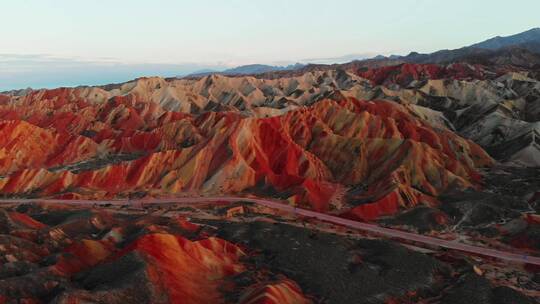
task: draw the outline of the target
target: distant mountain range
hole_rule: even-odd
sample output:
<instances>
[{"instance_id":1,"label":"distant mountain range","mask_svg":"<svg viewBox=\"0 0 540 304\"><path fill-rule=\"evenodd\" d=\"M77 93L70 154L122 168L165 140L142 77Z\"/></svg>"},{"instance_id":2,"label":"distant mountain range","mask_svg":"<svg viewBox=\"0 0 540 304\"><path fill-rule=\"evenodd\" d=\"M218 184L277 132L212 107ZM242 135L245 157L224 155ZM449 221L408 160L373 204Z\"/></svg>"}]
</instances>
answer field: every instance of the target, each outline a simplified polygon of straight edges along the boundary
<instances>
[{"instance_id":1,"label":"distant mountain range","mask_svg":"<svg viewBox=\"0 0 540 304\"><path fill-rule=\"evenodd\" d=\"M312 63L304 64L298 63L286 66L278 66L258 64L245 65L221 71L209 70L204 70L188 75L188 77L200 77L212 74L230 75L247 75L266 74L274 72L295 72L302 73L309 70L330 69L341 67L347 68L354 65L370 67L391 65L403 63L432 63L445 64L455 62L464 62L484 64L504 64L527 67L534 67L540 64L540 28L533 29L514 35L503 37L499 36L461 48L449 50L441 50L427 54L412 52L405 56L393 55L387 56L379 55L369 58L363 58L359 55L355 55L357 59L340 65L338 60L336 64L316 63L315 58ZM353 58L352 55L335 58Z\"/></svg>"},{"instance_id":2,"label":"distant mountain range","mask_svg":"<svg viewBox=\"0 0 540 304\"><path fill-rule=\"evenodd\" d=\"M206 76L211 74L232 75L241 75L260 74L269 72L297 70L305 66L305 64L298 63L286 66L278 66L259 64L254 64L244 65L222 71L208 70L199 71L195 73L189 74L188 77L197 77Z\"/></svg>"},{"instance_id":3,"label":"distant mountain range","mask_svg":"<svg viewBox=\"0 0 540 304\"><path fill-rule=\"evenodd\" d=\"M540 28L533 28L533 29L517 34L505 37L497 36L479 43L474 44L469 47L473 48L495 50L506 47L510 46L521 45L527 45L531 43L540 43Z\"/></svg>"},{"instance_id":4,"label":"distant mountain range","mask_svg":"<svg viewBox=\"0 0 540 304\"><path fill-rule=\"evenodd\" d=\"M468 46L457 49L449 50L440 50L432 53L424 54L416 52L412 52L406 56L389 56L391 57L377 56L371 60L394 60L412 63L448 63L460 61L465 62L488 64L492 63L531 67L540 64L540 28L536 28L514 35L503 37L499 36ZM390 62L393 64L397 62Z\"/></svg>"}]
</instances>

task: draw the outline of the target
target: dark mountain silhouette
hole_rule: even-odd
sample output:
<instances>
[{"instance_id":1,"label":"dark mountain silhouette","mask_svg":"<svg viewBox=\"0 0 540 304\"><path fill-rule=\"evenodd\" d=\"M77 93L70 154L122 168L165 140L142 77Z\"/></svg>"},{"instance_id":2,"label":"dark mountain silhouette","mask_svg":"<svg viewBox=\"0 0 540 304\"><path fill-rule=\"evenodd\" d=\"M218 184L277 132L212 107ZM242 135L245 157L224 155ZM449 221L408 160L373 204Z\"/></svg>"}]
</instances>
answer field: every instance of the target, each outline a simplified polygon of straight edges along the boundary
<instances>
[{"instance_id":1,"label":"dark mountain silhouette","mask_svg":"<svg viewBox=\"0 0 540 304\"><path fill-rule=\"evenodd\" d=\"M506 47L520 45L527 45L531 43L540 43L540 28L534 28L524 32L509 36L503 37L499 36L486 40L482 42L471 45L470 47L475 48L483 49L494 50L500 49Z\"/></svg>"}]
</instances>

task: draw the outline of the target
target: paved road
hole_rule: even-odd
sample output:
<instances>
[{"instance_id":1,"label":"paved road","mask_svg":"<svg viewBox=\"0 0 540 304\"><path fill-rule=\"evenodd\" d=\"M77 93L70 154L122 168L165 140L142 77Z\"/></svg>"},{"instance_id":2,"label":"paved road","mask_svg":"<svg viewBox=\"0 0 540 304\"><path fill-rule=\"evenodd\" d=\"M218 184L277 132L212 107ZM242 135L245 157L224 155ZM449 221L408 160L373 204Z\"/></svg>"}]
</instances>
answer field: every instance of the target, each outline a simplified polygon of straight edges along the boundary
<instances>
[{"instance_id":1,"label":"paved road","mask_svg":"<svg viewBox=\"0 0 540 304\"><path fill-rule=\"evenodd\" d=\"M0 200L0 204L25 203L56 203L76 205L97 205L101 204L122 205L128 204L141 207L145 205L158 204L187 204L215 202L225 202L244 201L253 203L271 208L289 212L307 217L313 218L332 223L388 237L411 241L429 245L471 253L511 262L524 263L535 265L540 265L540 257L518 254L465 244L455 241L450 241L441 239L393 229L381 227L375 224L363 223L313 211L294 207L286 204L286 202L264 199L228 196L221 197L192 197L145 199L123 200L71 200L49 199L18 199Z\"/></svg>"}]
</instances>

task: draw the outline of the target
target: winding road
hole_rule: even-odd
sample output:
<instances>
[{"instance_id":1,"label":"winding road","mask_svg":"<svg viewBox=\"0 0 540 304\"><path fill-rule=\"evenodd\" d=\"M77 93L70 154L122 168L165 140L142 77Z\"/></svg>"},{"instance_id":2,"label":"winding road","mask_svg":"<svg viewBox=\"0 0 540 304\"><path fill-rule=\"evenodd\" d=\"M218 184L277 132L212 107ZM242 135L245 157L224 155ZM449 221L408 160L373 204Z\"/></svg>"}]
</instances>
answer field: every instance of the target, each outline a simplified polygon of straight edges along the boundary
<instances>
[{"instance_id":1,"label":"winding road","mask_svg":"<svg viewBox=\"0 0 540 304\"><path fill-rule=\"evenodd\" d=\"M294 207L289 205L282 201L256 198L227 196L221 197L192 197L137 199L115 200L71 200L49 199L4 199L0 200L0 204L41 203L52 203L76 205L124 205L128 204L143 207L146 205L159 204L185 204L244 201L288 212L307 217L314 218L327 222L352 228L383 236L425 244L479 255L498 259L510 262L523 263L540 266L540 257L533 256L508 252L476 246L464 244L456 241L451 241L389 228L381 227L377 225L350 220L331 215Z\"/></svg>"}]
</instances>

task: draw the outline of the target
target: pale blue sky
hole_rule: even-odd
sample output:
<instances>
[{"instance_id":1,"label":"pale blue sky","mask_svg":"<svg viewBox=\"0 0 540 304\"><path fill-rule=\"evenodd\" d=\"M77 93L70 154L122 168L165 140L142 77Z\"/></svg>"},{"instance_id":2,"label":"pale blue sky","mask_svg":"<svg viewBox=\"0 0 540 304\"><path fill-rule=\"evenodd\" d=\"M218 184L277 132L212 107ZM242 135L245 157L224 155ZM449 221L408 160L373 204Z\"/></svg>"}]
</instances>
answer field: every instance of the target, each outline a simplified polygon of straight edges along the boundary
<instances>
[{"instance_id":1,"label":"pale blue sky","mask_svg":"<svg viewBox=\"0 0 540 304\"><path fill-rule=\"evenodd\" d=\"M251 63L290 63L313 58L331 58L351 54L405 54L411 51L428 52L446 48L456 48L499 35L509 35L540 26L540 0L474 0L441 1L431 0L381 0L377 1L345 0L275 0L271 1L243 0L199 0L195 1L149 0L1 0L0 8L0 89L31 86L50 86L103 83L121 81L146 74L170 76L208 67L218 68ZM47 78L51 72L56 75Z\"/></svg>"}]
</instances>

